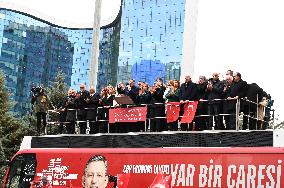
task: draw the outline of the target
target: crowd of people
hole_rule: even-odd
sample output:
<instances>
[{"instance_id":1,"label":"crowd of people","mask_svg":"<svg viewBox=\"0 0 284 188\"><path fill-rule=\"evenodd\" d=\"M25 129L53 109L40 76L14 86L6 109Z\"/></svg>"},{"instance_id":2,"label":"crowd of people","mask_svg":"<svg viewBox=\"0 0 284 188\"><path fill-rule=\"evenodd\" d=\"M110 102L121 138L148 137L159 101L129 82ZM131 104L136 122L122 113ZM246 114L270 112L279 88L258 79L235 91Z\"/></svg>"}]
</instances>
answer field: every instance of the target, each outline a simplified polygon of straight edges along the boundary
<instances>
[{"instance_id":1,"label":"crowd of people","mask_svg":"<svg viewBox=\"0 0 284 188\"><path fill-rule=\"evenodd\" d=\"M155 132L163 131L167 130L176 132L179 128L183 131L192 130L206 130L210 129L221 130L235 130L237 125L238 116L241 111L244 115L242 129L265 129L264 117L265 111L259 107L273 105L267 101L271 97L260 87L255 83L249 84L243 80L240 73L228 70L223 80L220 79L220 74L216 72L212 74L212 78L207 79L205 76L199 76L198 82L193 82L190 75L185 76L184 82L180 84L180 80L169 80L166 85L161 78L157 78L156 82L151 86L145 82L139 80L136 85L135 80L132 79L126 84L119 82L116 87L109 85L103 88L98 93L93 86L87 92L85 84L81 84L79 93L73 89L69 89L68 93L61 105L57 110L60 114L59 119L59 133L63 133L64 124L68 134L75 134L75 125L78 124L80 128L80 134L86 134L86 129L91 134L109 132L129 132L144 131L145 122L137 122L134 127L132 123L120 123L118 122L113 125L108 126L108 109L117 106L115 99L114 101L115 96L122 95L129 96L136 106L147 105L147 117L149 120L146 124L146 129ZM193 123L187 124L183 123L179 125L179 120L169 123L166 120L166 110L165 105L169 102L180 102L180 117L183 113L183 105L189 101L199 101L195 116ZM266 116L270 112L266 110Z\"/></svg>"}]
</instances>

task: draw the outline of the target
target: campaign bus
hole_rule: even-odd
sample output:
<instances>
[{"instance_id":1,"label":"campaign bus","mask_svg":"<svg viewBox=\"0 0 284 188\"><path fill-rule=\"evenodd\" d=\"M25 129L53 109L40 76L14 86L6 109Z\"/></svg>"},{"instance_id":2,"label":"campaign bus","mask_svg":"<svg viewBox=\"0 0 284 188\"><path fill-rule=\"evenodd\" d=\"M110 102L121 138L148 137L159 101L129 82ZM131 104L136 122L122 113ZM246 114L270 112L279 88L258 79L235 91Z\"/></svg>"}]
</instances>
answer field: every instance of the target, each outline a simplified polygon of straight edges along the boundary
<instances>
[{"instance_id":1,"label":"campaign bus","mask_svg":"<svg viewBox=\"0 0 284 188\"><path fill-rule=\"evenodd\" d=\"M10 162L4 181L3 188L18 187L83 187L111 188L113 187L124 188L154 188L189 187L225 187L232 188L236 187L243 188L280 188L284 187L284 169L283 165L284 155L284 147L236 147L232 148L228 147L180 147L174 148L35 148L23 149L17 152Z\"/></svg>"}]
</instances>

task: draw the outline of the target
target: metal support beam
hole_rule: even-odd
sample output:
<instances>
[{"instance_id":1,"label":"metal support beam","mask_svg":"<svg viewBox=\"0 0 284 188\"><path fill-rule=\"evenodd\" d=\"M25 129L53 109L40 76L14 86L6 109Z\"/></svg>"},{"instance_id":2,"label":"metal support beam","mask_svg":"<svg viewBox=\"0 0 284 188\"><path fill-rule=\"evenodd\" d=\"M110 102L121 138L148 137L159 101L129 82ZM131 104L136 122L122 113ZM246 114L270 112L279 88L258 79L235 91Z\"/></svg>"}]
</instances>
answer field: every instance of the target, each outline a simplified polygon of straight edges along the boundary
<instances>
[{"instance_id":1,"label":"metal support beam","mask_svg":"<svg viewBox=\"0 0 284 188\"><path fill-rule=\"evenodd\" d=\"M99 55L99 47L100 29L101 11L102 0L96 0L95 3L94 22L93 26L93 30L92 49L91 53L90 72L90 87L92 86L96 88L97 84L98 62L99 63L98 59Z\"/></svg>"}]
</instances>

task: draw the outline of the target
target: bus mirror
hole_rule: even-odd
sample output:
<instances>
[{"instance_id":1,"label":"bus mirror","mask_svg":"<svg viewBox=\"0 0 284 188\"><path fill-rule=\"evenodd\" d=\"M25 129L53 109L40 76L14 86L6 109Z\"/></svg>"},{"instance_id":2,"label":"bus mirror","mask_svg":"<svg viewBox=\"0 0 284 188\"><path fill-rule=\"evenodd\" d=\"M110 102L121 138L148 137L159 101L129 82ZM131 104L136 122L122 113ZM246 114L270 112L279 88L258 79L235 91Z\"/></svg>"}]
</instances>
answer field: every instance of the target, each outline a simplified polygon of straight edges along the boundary
<instances>
[{"instance_id":1,"label":"bus mirror","mask_svg":"<svg viewBox=\"0 0 284 188\"><path fill-rule=\"evenodd\" d=\"M6 160L1 160L0 162L0 166L8 166L10 163L10 161Z\"/></svg>"}]
</instances>

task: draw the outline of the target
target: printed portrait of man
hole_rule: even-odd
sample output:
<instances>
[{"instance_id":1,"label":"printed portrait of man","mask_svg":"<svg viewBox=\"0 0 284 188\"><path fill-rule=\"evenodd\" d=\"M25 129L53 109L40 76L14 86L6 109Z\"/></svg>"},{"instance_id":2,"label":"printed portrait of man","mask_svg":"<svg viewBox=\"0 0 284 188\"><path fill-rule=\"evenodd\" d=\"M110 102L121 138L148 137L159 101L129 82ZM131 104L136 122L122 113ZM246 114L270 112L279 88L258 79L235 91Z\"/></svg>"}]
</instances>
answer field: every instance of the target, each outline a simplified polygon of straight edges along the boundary
<instances>
[{"instance_id":1,"label":"printed portrait of man","mask_svg":"<svg viewBox=\"0 0 284 188\"><path fill-rule=\"evenodd\" d=\"M86 164L85 170L82 179L82 186L85 188L106 188L108 183L108 175L107 170L108 166L107 165L107 161L105 157L101 155L95 155L90 158Z\"/></svg>"}]
</instances>

